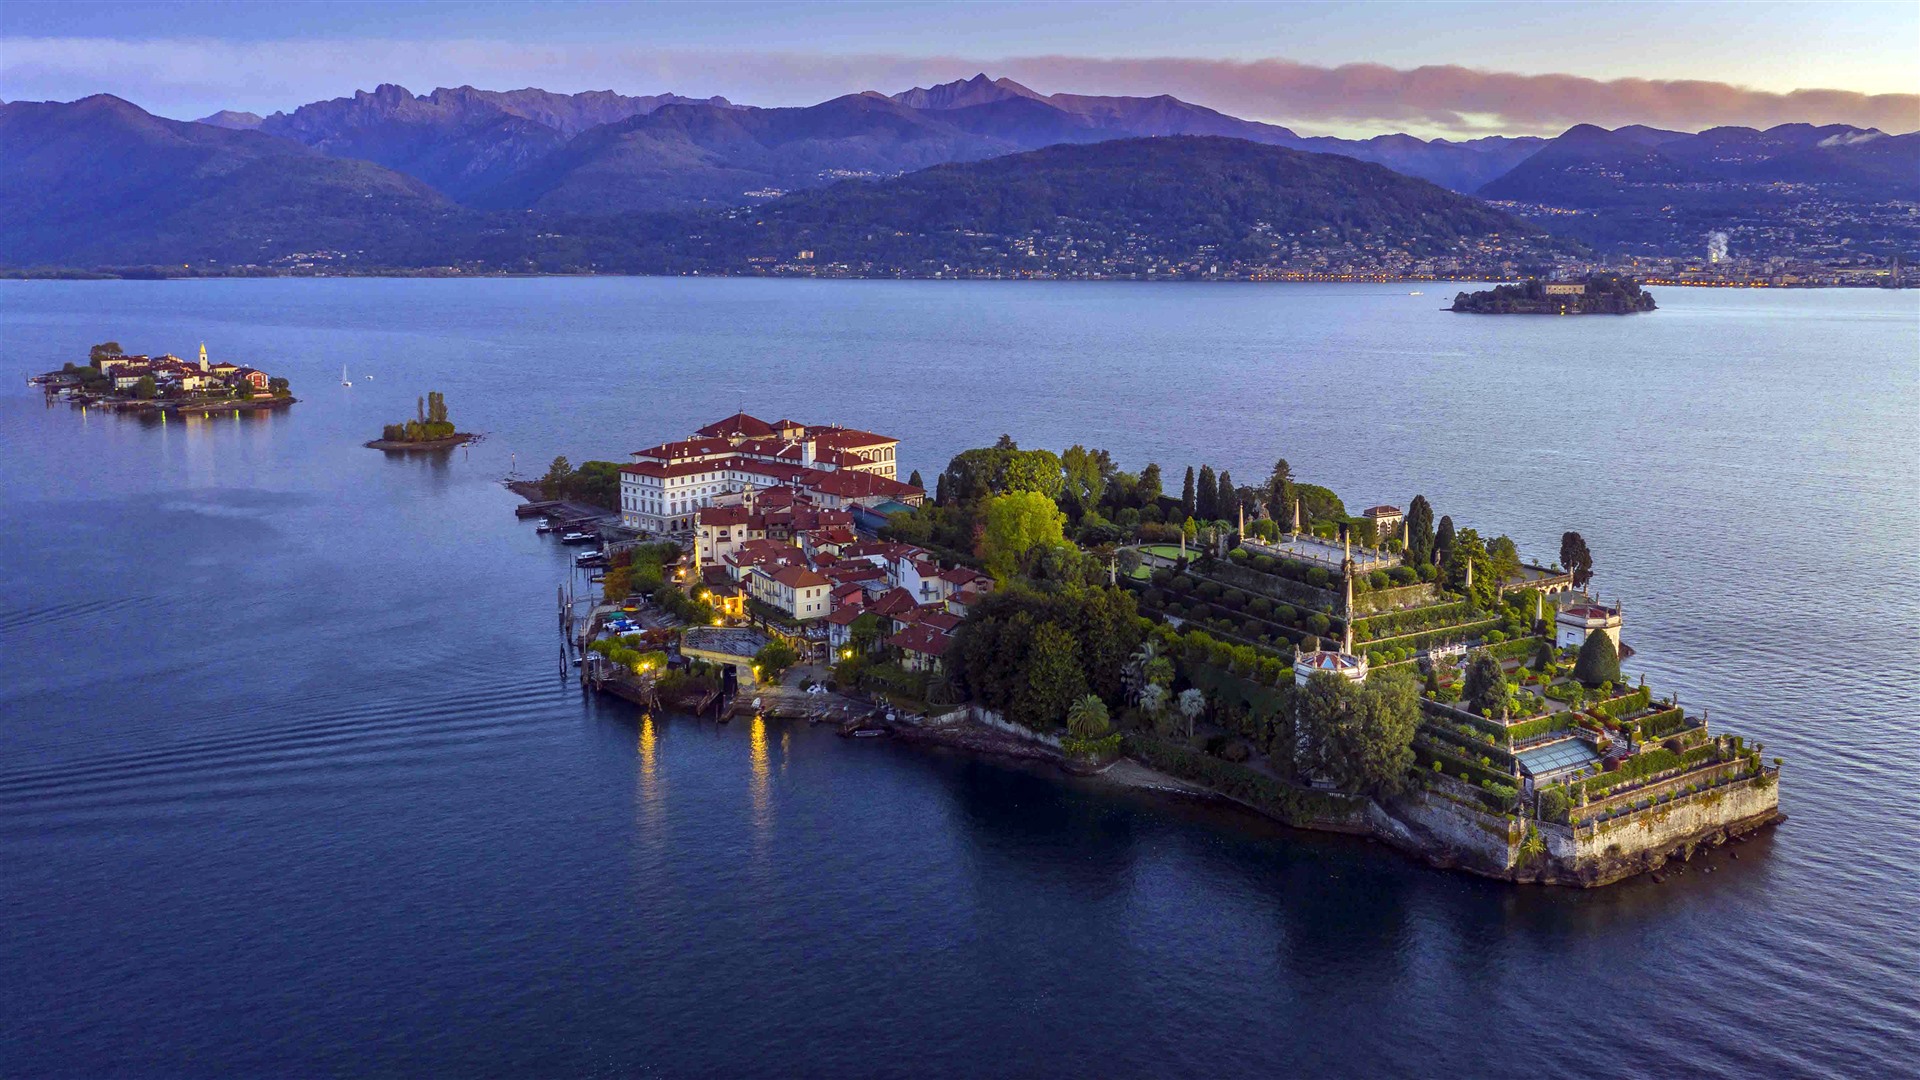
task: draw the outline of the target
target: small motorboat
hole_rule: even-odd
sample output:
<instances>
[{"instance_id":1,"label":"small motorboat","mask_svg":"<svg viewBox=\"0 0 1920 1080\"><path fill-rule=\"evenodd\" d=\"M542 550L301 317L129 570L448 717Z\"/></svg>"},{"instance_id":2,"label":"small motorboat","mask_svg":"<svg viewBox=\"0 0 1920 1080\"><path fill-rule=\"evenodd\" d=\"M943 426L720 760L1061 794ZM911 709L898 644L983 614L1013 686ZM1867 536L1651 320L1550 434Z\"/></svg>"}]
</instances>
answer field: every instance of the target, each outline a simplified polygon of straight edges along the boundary
<instances>
[{"instance_id":1,"label":"small motorboat","mask_svg":"<svg viewBox=\"0 0 1920 1080\"><path fill-rule=\"evenodd\" d=\"M549 522L542 522L535 527L538 534L551 534L554 530L554 526Z\"/></svg>"},{"instance_id":2,"label":"small motorboat","mask_svg":"<svg viewBox=\"0 0 1920 1080\"><path fill-rule=\"evenodd\" d=\"M598 536L594 533L579 531L567 531L561 535L561 543L569 545L576 545L597 542Z\"/></svg>"},{"instance_id":3,"label":"small motorboat","mask_svg":"<svg viewBox=\"0 0 1920 1080\"><path fill-rule=\"evenodd\" d=\"M347 368L343 364L341 383L343 387L351 387L352 383L350 380Z\"/></svg>"}]
</instances>

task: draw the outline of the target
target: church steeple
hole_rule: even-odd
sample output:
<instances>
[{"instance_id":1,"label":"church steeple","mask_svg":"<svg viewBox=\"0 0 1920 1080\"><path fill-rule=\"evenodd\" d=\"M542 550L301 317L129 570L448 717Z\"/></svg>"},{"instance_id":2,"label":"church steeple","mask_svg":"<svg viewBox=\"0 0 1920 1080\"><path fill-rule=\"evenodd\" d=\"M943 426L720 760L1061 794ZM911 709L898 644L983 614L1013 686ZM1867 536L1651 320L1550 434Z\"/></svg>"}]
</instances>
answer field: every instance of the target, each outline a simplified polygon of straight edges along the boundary
<instances>
[{"instance_id":1,"label":"church steeple","mask_svg":"<svg viewBox=\"0 0 1920 1080\"><path fill-rule=\"evenodd\" d=\"M199 347L198 366L203 373L209 371L209 361L205 344L202 342Z\"/></svg>"}]
</instances>

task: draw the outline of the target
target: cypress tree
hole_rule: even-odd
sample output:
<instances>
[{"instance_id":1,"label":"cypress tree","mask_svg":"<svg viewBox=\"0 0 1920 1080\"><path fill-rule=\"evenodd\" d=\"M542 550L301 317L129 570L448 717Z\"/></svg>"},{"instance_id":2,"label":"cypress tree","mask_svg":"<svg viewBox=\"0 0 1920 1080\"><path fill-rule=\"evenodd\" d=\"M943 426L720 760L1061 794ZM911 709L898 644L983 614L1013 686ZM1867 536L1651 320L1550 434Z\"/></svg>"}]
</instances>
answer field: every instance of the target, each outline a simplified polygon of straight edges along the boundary
<instances>
[{"instance_id":1,"label":"cypress tree","mask_svg":"<svg viewBox=\"0 0 1920 1080\"><path fill-rule=\"evenodd\" d=\"M1434 543L1433 527L1434 523L1432 507L1422 494L1412 498L1406 517L1407 535L1407 552L1411 563L1429 561Z\"/></svg>"},{"instance_id":2,"label":"cypress tree","mask_svg":"<svg viewBox=\"0 0 1920 1080\"><path fill-rule=\"evenodd\" d=\"M1218 477L1218 495L1216 501L1219 519L1235 523L1238 500L1228 471L1223 469Z\"/></svg>"},{"instance_id":3,"label":"cypress tree","mask_svg":"<svg viewBox=\"0 0 1920 1080\"><path fill-rule=\"evenodd\" d=\"M1184 518L1189 518L1194 515L1196 508L1195 475L1193 467L1187 466L1181 499Z\"/></svg>"},{"instance_id":4,"label":"cypress tree","mask_svg":"<svg viewBox=\"0 0 1920 1080\"><path fill-rule=\"evenodd\" d=\"M1217 505L1218 489L1212 466L1203 464L1200 469L1197 486L1194 515L1198 520L1209 521L1217 519L1219 515Z\"/></svg>"},{"instance_id":5,"label":"cypress tree","mask_svg":"<svg viewBox=\"0 0 1920 1080\"><path fill-rule=\"evenodd\" d=\"M1268 514L1274 520L1282 523L1283 530L1291 525L1295 495L1293 478L1288 461L1283 458L1277 461L1267 482L1266 493Z\"/></svg>"},{"instance_id":6,"label":"cypress tree","mask_svg":"<svg viewBox=\"0 0 1920 1080\"><path fill-rule=\"evenodd\" d=\"M1573 672L1575 678L1590 689L1608 681L1618 686L1621 680L1618 651L1610 635L1603 630L1595 630L1589 634L1578 655Z\"/></svg>"},{"instance_id":7,"label":"cypress tree","mask_svg":"<svg viewBox=\"0 0 1920 1080\"><path fill-rule=\"evenodd\" d=\"M1450 516L1443 516L1440 520L1432 548L1433 561L1437 564L1444 564L1448 554L1454 545L1455 537L1454 525Z\"/></svg>"},{"instance_id":8,"label":"cypress tree","mask_svg":"<svg viewBox=\"0 0 1920 1080\"><path fill-rule=\"evenodd\" d=\"M924 488L921 475L917 469L911 472L908 482L911 486Z\"/></svg>"}]
</instances>

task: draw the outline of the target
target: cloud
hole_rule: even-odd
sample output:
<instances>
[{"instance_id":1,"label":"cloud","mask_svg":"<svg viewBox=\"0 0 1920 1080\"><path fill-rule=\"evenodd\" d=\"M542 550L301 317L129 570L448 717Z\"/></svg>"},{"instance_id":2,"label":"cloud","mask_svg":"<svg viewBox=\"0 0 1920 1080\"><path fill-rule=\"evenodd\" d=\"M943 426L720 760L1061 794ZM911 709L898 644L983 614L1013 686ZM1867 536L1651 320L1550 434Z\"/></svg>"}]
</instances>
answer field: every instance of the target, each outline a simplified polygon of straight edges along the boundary
<instances>
[{"instance_id":1,"label":"cloud","mask_svg":"<svg viewBox=\"0 0 1920 1080\"><path fill-rule=\"evenodd\" d=\"M1869 94L1837 89L1764 90L1700 80L1595 79L1569 74L1516 74L1442 65L1401 69L1373 63L1321 66L1280 59L1113 58L1053 55L998 58L780 52L661 50L626 44L527 44L499 41L297 40L254 42L11 37L0 42L0 97L69 99L97 92L113 92L161 113L190 116L225 106L265 112L394 81L417 91L466 83L495 88L535 85L559 91L611 88L631 93L719 94L753 104L796 105L865 89L897 90L986 72L1012 77L1043 92L1173 95L1229 113L1294 126L1304 134L1405 130L1420 134L1552 133L1582 121L1610 127L1633 123L1692 130L1723 124L1763 126L1787 122L1844 123L1904 133L1920 126L1920 94Z\"/></svg>"}]
</instances>

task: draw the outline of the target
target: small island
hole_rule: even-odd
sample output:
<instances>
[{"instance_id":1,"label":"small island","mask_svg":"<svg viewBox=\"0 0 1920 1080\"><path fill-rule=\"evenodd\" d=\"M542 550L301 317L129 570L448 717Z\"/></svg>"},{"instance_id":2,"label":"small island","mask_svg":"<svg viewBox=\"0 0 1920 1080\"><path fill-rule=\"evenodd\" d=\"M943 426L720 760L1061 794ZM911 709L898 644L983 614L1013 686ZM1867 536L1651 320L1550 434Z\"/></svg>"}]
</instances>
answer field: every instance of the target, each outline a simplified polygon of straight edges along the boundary
<instances>
[{"instance_id":1,"label":"small island","mask_svg":"<svg viewBox=\"0 0 1920 1080\"><path fill-rule=\"evenodd\" d=\"M1657 882L1697 855L1780 823L1780 757L1628 673L1623 604L1593 590L1595 557L1580 532L1561 531L1554 560L1523 560L1517 540L1460 526L1421 495L1351 513L1335 491L1296 479L1284 458L1255 486L1204 463L1168 485L1158 462L1123 472L1104 449L1025 450L1008 438L955 455L929 494L918 472L897 481L897 438L857 429L737 414L633 454L631 464L558 462L517 513L604 547L575 557L601 587L583 617L565 592L559 614L585 686L655 711L835 724L847 738L881 738L1054 763L1067 772L1230 801L1298 828L1368 836L1433 864L1518 883L1597 887L1647 872Z\"/></svg>"},{"instance_id":2,"label":"small island","mask_svg":"<svg viewBox=\"0 0 1920 1080\"><path fill-rule=\"evenodd\" d=\"M472 441L477 437L470 433L458 432L448 419L444 396L436 391L431 391L422 399L417 399L416 419L384 426L381 438L365 443L367 447L387 451L412 451L446 449Z\"/></svg>"},{"instance_id":3,"label":"small island","mask_svg":"<svg viewBox=\"0 0 1920 1080\"><path fill-rule=\"evenodd\" d=\"M68 362L60 369L33 376L29 382L43 388L49 396L59 395L78 405L105 407L113 411L142 412L221 412L280 407L294 403L287 380L246 365L225 361L210 361L205 343L200 344L197 362L171 355L128 354L118 342L110 341L91 346L86 366Z\"/></svg>"},{"instance_id":4,"label":"small island","mask_svg":"<svg viewBox=\"0 0 1920 1080\"><path fill-rule=\"evenodd\" d=\"M1544 282L1534 277L1516 285L1500 285L1490 290L1457 293L1450 311L1480 314L1542 314L1546 315L1599 314L1622 315L1653 311L1656 307L1653 297L1641 289L1635 278L1615 274L1595 273L1582 282Z\"/></svg>"}]
</instances>

